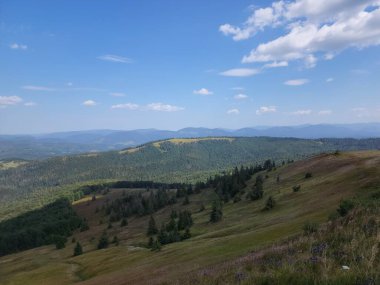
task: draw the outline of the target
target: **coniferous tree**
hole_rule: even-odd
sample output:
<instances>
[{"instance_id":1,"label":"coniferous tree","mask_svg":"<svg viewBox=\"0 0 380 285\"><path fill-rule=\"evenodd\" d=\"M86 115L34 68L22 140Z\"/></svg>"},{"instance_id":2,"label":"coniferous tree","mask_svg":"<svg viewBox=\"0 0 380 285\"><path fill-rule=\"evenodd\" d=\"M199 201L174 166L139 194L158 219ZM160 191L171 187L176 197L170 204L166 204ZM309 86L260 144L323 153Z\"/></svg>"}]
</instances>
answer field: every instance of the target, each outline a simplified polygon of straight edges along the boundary
<instances>
[{"instance_id":1,"label":"coniferous tree","mask_svg":"<svg viewBox=\"0 0 380 285\"><path fill-rule=\"evenodd\" d=\"M181 236L182 240L188 239L192 237L191 236L190 229L188 228L186 228L185 232L182 236L182 238Z\"/></svg>"},{"instance_id":2,"label":"coniferous tree","mask_svg":"<svg viewBox=\"0 0 380 285\"><path fill-rule=\"evenodd\" d=\"M112 243L116 245L117 247L119 244L119 240L117 236L114 236L113 241L112 239Z\"/></svg>"},{"instance_id":3,"label":"coniferous tree","mask_svg":"<svg viewBox=\"0 0 380 285\"><path fill-rule=\"evenodd\" d=\"M150 218L148 226L147 235L149 236L154 235L158 233L158 229L157 229L155 220L152 215L151 217L150 215Z\"/></svg>"},{"instance_id":4,"label":"coniferous tree","mask_svg":"<svg viewBox=\"0 0 380 285\"><path fill-rule=\"evenodd\" d=\"M185 198L183 202L183 205L188 205L190 203L188 195L186 193Z\"/></svg>"},{"instance_id":5,"label":"coniferous tree","mask_svg":"<svg viewBox=\"0 0 380 285\"><path fill-rule=\"evenodd\" d=\"M74 246L74 251L73 256L77 256L83 254L83 250L81 244L78 242L77 241L75 248Z\"/></svg>"},{"instance_id":6,"label":"coniferous tree","mask_svg":"<svg viewBox=\"0 0 380 285\"><path fill-rule=\"evenodd\" d=\"M215 223L221 220L223 215L222 210L222 206L220 200L216 200L213 202L212 209L212 210L210 214L210 222Z\"/></svg>"},{"instance_id":7,"label":"coniferous tree","mask_svg":"<svg viewBox=\"0 0 380 285\"><path fill-rule=\"evenodd\" d=\"M128 225L128 222L126 218L123 218L120 225L122 227L124 227Z\"/></svg>"},{"instance_id":8,"label":"coniferous tree","mask_svg":"<svg viewBox=\"0 0 380 285\"><path fill-rule=\"evenodd\" d=\"M96 248L100 249L107 248L109 244L109 242L106 232L103 232L102 236L100 238L98 243L98 247Z\"/></svg>"},{"instance_id":9,"label":"coniferous tree","mask_svg":"<svg viewBox=\"0 0 380 285\"><path fill-rule=\"evenodd\" d=\"M267 199L265 207L266 210L270 210L274 208L276 203L274 198L271 196Z\"/></svg>"}]
</instances>

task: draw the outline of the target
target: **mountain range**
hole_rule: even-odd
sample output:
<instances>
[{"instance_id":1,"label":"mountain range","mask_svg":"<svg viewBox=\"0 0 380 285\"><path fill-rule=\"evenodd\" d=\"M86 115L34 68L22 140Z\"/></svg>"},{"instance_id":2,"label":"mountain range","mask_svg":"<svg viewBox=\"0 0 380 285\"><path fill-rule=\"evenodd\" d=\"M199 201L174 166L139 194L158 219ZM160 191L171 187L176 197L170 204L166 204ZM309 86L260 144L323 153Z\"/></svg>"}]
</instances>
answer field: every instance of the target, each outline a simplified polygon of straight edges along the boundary
<instances>
[{"instance_id":1,"label":"mountain range","mask_svg":"<svg viewBox=\"0 0 380 285\"><path fill-rule=\"evenodd\" d=\"M0 135L0 159L40 159L55 156L98 151L118 150L143 144L152 141L174 138L217 137L257 137L261 136L274 137L288 137L309 139L324 138L367 138L380 137L380 123L361 123L359 124L326 124L312 125L261 127L244 128L235 130L218 128L213 129L209 128L185 128L175 131L151 129L123 130L95 130L62 132L32 135Z\"/></svg>"}]
</instances>

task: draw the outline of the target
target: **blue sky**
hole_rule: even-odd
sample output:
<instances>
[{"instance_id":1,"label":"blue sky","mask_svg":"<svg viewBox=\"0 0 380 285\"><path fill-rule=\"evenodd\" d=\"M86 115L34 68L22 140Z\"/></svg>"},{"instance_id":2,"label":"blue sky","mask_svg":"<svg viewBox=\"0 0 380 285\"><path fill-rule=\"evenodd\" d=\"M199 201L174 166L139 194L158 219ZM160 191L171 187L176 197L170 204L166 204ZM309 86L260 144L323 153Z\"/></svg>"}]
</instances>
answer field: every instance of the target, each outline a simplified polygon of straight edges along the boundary
<instances>
[{"instance_id":1,"label":"blue sky","mask_svg":"<svg viewBox=\"0 0 380 285\"><path fill-rule=\"evenodd\" d=\"M134 129L143 128L176 129L187 127L237 128L266 125L286 125L332 123L380 122L380 12L378 0L357 0L234 1L230 0L154 1L39 1L4 0L0 2L0 134L31 133L92 129Z\"/></svg>"}]
</instances>

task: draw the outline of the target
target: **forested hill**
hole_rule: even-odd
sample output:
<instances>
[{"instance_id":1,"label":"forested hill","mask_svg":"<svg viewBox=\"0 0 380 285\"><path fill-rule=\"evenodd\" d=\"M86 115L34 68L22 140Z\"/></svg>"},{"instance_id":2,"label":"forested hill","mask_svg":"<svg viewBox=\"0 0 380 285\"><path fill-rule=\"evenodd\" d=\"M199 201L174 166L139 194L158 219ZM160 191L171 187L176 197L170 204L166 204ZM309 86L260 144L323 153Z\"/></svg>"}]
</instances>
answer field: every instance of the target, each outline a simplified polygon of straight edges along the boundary
<instances>
[{"instance_id":1,"label":"forested hill","mask_svg":"<svg viewBox=\"0 0 380 285\"><path fill-rule=\"evenodd\" d=\"M65 185L94 180L109 179L138 180L149 180L167 182L188 182L205 179L210 175L220 171L229 169L237 165L244 164L260 163L267 159L272 159L278 163L289 160L298 159L318 153L338 150L354 150L380 149L380 139L365 139L361 140L349 139L333 139L311 140L288 138L220 138L182 139L175 139L149 143L136 148L132 148L121 151L116 151L50 158L42 161L33 161L16 167L0 170L0 202L11 201L20 196L41 189L60 187Z\"/></svg>"}]
</instances>

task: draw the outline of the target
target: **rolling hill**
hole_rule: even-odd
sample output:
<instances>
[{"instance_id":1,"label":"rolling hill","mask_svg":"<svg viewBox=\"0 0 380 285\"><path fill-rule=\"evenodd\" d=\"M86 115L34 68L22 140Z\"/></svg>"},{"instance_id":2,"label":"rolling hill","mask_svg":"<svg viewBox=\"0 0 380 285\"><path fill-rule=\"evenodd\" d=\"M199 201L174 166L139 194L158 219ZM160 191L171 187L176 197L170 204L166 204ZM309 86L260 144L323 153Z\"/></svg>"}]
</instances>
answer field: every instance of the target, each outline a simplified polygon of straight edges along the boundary
<instances>
[{"instance_id":1,"label":"rolling hill","mask_svg":"<svg viewBox=\"0 0 380 285\"><path fill-rule=\"evenodd\" d=\"M338 149L343 151L376 149L380 149L380 139L365 139L361 140L349 139L331 139L311 140L288 138L270 138L266 137L254 138L245 138L217 137L215 138L187 139L174 139L154 142L125 150L57 157L25 163L15 162L16 167L7 167L0 169L0 201L2 205L0 212L0 219L41 206L62 196L72 196L74 191L81 185L95 181L136 180L150 180L158 182L192 182L206 180L210 175L230 169L237 165L261 163L270 158L280 165L284 161L301 159L311 155L326 152L332 152Z\"/></svg>"},{"instance_id":2,"label":"rolling hill","mask_svg":"<svg viewBox=\"0 0 380 285\"><path fill-rule=\"evenodd\" d=\"M43 159L49 157L91 152L118 150L147 143L151 141L162 140L172 138L222 137L256 137L260 136L277 137L290 137L307 139L330 138L371 138L380 137L380 124L376 123L364 123L362 124L328 124L310 125L267 127L244 128L235 130L200 128L186 128L174 131L150 129L132 130L127 131L117 130L97 130L64 132L33 135L0 135L0 159Z\"/></svg>"},{"instance_id":3,"label":"rolling hill","mask_svg":"<svg viewBox=\"0 0 380 285\"><path fill-rule=\"evenodd\" d=\"M159 252L146 248L148 240L146 234L150 215L128 217L128 225L122 228L118 222L109 224L109 216L104 206L124 197L130 193L150 193L145 189L100 189L75 203L74 208L78 215L87 220L90 227L88 231L76 231L73 237L83 245L84 255L73 257L75 243L67 242L66 248L58 250L49 245L0 258L0 280L1 284L82 284L266 284L355 284L375 284L379 279L378 269L380 257L377 249L378 241L380 182L380 151L367 151L319 155L259 173L263 178L264 198L254 201L244 198L257 182L257 175L253 176L241 191L242 200L223 204L223 219L215 224L209 222L213 202L216 194L213 188L203 189L200 193L189 196L189 204L183 206L185 198L181 198L174 204L158 210L153 215L158 225L169 220L173 209L178 211L187 210L191 212L194 224L191 228L191 238L163 246ZM98 251L97 244L104 231L110 239L114 236L118 236L118 242ZM263 210L270 196L277 202L271 210ZM347 207L347 213L342 211L342 200L351 201L353 209ZM342 270L342 265L349 266L349 271ZM337 217L339 206L342 217ZM300 189L296 191L292 188L299 185ZM305 231L305 224L310 225Z\"/></svg>"}]
</instances>

